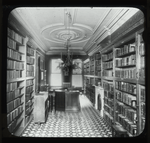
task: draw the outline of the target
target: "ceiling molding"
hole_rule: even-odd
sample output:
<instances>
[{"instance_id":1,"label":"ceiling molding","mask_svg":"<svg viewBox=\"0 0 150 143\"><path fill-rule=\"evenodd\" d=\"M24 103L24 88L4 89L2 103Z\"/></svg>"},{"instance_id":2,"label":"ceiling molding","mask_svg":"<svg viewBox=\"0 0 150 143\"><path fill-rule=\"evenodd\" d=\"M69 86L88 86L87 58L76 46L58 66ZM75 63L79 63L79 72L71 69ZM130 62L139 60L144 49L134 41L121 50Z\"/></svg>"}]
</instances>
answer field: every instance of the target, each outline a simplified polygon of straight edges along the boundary
<instances>
[{"instance_id":1,"label":"ceiling molding","mask_svg":"<svg viewBox=\"0 0 150 143\"><path fill-rule=\"evenodd\" d=\"M93 29L91 27L83 24L80 24L74 23L73 26L83 27L90 30L92 33Z\"/></svg>"},{"instance_id":2,"label":"ceiling molding","mask_svg":"<svg viewBox=\"0 0 150 143\"><path fill-rule=\"evenodd\" d=\"M60 49L67 49L64 47L51 47L48 49L53 50L54 50L57 49L55 50ZM83 50L83 48L81 47L70 47L70 49L72 49Z\"/></svg>"},{"instance_id":3,"label":"ceiling molding","mask_svg":"<svg viewBox=\"0 0 150 143\"><path fill-rule=\"evenodd\" d=\"M15 9L12 11L11 12L12 14L23 27L28 31L29 31L30 34L34 37L35 37L35 41L40 45L42 45L40 47L41 51L42 50L44 50L45 53L45 50L43 48L41 50L41 48L42 47L46 47L45 46L42 41L41 41L37 35L30 26L29 23L27 23L24 19L24 17L23 19L19 12Z\"/></svg>"}]
</instances>

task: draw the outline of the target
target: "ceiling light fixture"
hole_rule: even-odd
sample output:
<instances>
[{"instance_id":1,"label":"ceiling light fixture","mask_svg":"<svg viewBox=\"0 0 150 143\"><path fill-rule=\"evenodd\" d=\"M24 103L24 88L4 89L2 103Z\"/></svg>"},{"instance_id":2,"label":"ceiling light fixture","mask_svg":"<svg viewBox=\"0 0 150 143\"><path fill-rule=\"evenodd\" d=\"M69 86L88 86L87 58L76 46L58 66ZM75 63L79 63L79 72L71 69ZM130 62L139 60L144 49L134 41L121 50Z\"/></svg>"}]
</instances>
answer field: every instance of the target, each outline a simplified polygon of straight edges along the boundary
<instances>
[{"instance_id":1,"label":"ceiling light fixture","mask_svg":"<svg viewBox=\"0 0 150 143\"><path fill-rule=\"evenodd\" d=\"M71 67L74 69L80 68L76 65L78 64L73 64L72 62L73 54L71 53L70 52L69 46L70 48L71 46L70 42L72 37L70 33L70 24L72 20L72 18L70 12L66 11L65 14L66 14L67 24L67 28L66 26L67 32L66 41L64 45L66 49L67 54L65 55L65 59L63 62L62 53L61 54L61 59L60 59L56 62L59 62L59 66L58 66L61 70L62 68L66 75L68 74L66 73L69 73L70 66Z\"/></svg>"}]
</instances>

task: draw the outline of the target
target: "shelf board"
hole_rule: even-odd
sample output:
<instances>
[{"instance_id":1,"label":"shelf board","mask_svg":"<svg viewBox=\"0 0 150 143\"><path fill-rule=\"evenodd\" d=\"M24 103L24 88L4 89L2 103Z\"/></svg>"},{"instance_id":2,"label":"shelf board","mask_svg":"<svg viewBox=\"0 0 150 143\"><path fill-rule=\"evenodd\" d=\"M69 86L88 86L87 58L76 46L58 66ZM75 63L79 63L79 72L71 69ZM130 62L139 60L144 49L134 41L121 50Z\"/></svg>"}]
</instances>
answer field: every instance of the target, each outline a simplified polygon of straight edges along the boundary
<instances>
[{"instance_id":1,"label":"shelf board","mask_svg":"<svg viewBox=\"0 0 150 143\"><path fill-rule=\"evenodd\" d=\"M26 80L30 79L34 79L36 77L26 77Z\"/></svg>"},{"instance_id":2,"label":"shelf board","mask_svg":"<svg viewBox=\"0 0 150 143\"><path fill-rule=\"evenodd\" d=\"M21 94L17 97L16 97L13 99L9 101L7 101L7 104L12 101L23 96L24 93Z\"/></svg>"},{"instance_id":3,"label":"shelf board","mask_svg":"<svg viewBox=\"0 0 150 143\"><path fill-rule=\"evenodd\" d=\"M118 89L115 88L115 90L117 90L125 93L130 94L134 96L136 96L136 94L125 91Z\"/></svg>"},{"instance_id":4,"label":"shelf board","mask_svg":"<svg viewBox=\"0 0 150 143\"><path fill-rule=\"evenodd\" d=\"M113 117L105 110L104 109L105 114L107 114L113 121Z\"/></svg>"},{"instance_id":5,"label":"shelf board","mask_svg":"<svg viewBox=\"0 0 150 143\"><path fill-rule=\"evenodd\" d=\"M25 80L24 76L23 78L19 78L11 79L7 79L7 83L16 82Z\"/></svg>"},{"instance_id":6,"label":"shelf board","mask_svg":"<svg viewBox=\"0 0 150 143\"><path fill-rule=\"evenodd\" d=\"M20 60L9 57L6 58L14 61L22 62L26 62L21 60Z\"/></svg>"},{"instance_id":7,"label":"shelf board","mask_svg":"<svg viewBox=\"0 0 150 143\"><path fill-rule=\"evenodd\" d=\"M95 78L101 78L101 76L95 76Z\"/></svg>"},{"instance_id":8,"label":"shelf board","mask_svg":"<svg viewBox=\"0 0 150 143\"><path fill-rule=\"evenodd\" d=\"M133 64L135 65L130 65L122 66L118 66L115 68L124 68L135 67L137 65Z\"/></svg>"},{"instance_id":9,"label":"shelf board","mask_svg":"<svg viewBox=\"0 0 150 143\"><path fill-rule=\"evenodd\" d=\"M130 105L129 105L126 103L117 99L117 103L118 102L125 104L127 106L128 106L133 109L136 110L136 107L134 107Z\"/></svg>"},{"instance_id":10,"label":"shelf board","mask_svg":"<svg viewBox=\"0 0 150 143\"><path fill-rule=\"evenodd\" d=\"M128 53L115 57L116 58L120 58L128 56L132 54L135 54L135 51L133 51Z\"/></svg>"},{"instance_id":11,"label":"shelf board","mask_svg":"<svg viewBox=\"0 0 150 143\"><path fill-rule=\"evenodd\" d=\"M136 79L131 79L125 78L115 77L115 80L123 82L135 83L136 85L137 81Z\"/></svg>"},{"instance_id":12,"label":"shelf board","mask_svg":"<svg viewBox=\"0 0 150 143\"><path fill-rule=\"evenodd\" d=\"M112 58L106 60L102 60L102 62L106 62L111 61L114 59Z\"/></svg>"},{"instance_id":13,"label":"shelf board","mask_svg":"<svg viewBox=\"0 0 150 143\"><path fill-rule=\"evenodd\" d=\"M114 77L109 77L103 76L102 79L107 80L114 80Z\"/></svg>"},{"instance_id":14,"label":"shelf board","mask_svg":"<svg viewBox=\"0 0 150 143\"><path fill-rule=\"evenodd\" d=\"M112 67L110 68L103 68L103 70L110 70L114 68Z\"/></svg>"},{"instance_id":15,"label":"shelf board","mask_svg":"<svg viewBox=\"0 0 150 143\"><path fill-rule=\"evenodd\" d=\"M23 53L15 49L11 48L8 46L6 47L10 49L23 55L25 55L25 53Z\"/></svg>"},{"instance_id":16,"label":"shelf board","mask_svg":"<svg viewBox=\"0 0 150 143\"><path fill-rule=\"evenodd\" d=\"M119 122L116 121L116 124L120 125L123 129L127 131L128 135L130 136L128 137L133 137L133 135L126 130Z\"/></svg>"}]
</instances>

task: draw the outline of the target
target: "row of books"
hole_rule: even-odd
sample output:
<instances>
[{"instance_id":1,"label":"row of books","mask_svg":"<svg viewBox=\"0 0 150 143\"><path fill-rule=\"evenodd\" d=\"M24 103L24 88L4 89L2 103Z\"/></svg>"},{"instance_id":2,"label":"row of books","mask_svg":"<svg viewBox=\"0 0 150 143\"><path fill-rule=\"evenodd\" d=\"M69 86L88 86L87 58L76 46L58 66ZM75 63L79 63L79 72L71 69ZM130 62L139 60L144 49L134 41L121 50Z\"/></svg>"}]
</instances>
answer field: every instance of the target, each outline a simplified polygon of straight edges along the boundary
<instances>
[{"instance_id":1,"label":"row of books","mask_svg":"<svg viewBox=\"0 0 150 143\"><path fill-rule=\"evenodd\" d=\"M32 65L27 65L27 71L34 71L34 66Z\"/></svg>"},{"instance_id":2,"label":"row of books","mask_svg":"<svg viewBox=\"0 0 150 143\"><path fill-rule=\"evenodd\" d=\"M135 51L135 44L127 44L129 45L124 45L124 47L122 48L117 48L115 52L115 57L121 56L132 52Z\"/></svg>"},{"instance_id":3,"label":"row of books","mask_svg":"<svg viewBox=\"0 0 150 143\"><path fill-rule=\"evenodd\" d=\"M132 109L131 107L127 106L124 104L120 102L116 102L116 111L118 111L118 114L121 114L125 117L130 121L135 124L136 124L137 117L137 113L136 110Z\"/></svg>"},{"instance_id":4,"label":"row of books","mask_svg":"<svg viewBox=\"0 0 150 143\"><path fill-rule=\"evenodd\" d=\"M34 72L30 71L29 71L27 73L26 71L26 76L29 77L34 77Z\"/></svg>"},{"instance_id":5,"label":"row of books","mask_svg":"<svg viewBox=\"0 0 150 143\"><path fill-rule=\"evenodd\" d=\"M113 61L109 61L111 62L107 62L103 63L103 69L106 69L113 68Z\"/></svg>"},{"instance_id":6,"label":"row of books","mask_svg":"<svg viewBox=\"0 0 150 143\"><path fill-rule=\"evenodd\" d=\"M34 49L33 49L29 47L27 47L27 52L29 55L34 56Z\"/></svg>"},{"instance_id":7,"label":"row of books","mask_svg":"<svg viewBox=\"0 0 150 143\"><path fill-rule=\"evenodd\" d=\"M29 108L25 110L25 115L28 115L31 111L31 110L34 108L30 106Z\"/></svg>"},{"instance_id":8,"label":"row of books","mask_svg":"<svg viewBox=\"0 0 150 143\"><path fill-rule=\"evenodd\" d=\"M114 116L114 112L113 108L108 106L105 104L104 105L104 110L108 113L113 117Z\"/></svg>"},{"instance_id":9,"label":"row of books","mask_svg":"<svg viewBox=\"0 0 150 143\"><path fill-rule=\"evenodd\" d=\"M25 119L25 124L27 124L29 122L30 118L30 116L26 116Z\"/></svg>"},{"instance_id":10,"label":"row of books","mask_svg":"<svg viewBox=\"0 0 150 143\"><path fill-rule=\"evenodd\" d=\"M103 86L104 90L106 90L112 92L114 91L113 83L111 82L109 82L103 81Z\"/></svg>"},{"instance_id":11,"label":"row of books","mask_svg":"<svg viewBox=\"0 0 150 143\"><path fill-rule=\"evenodd\" d=\"M102 55L102 61L106 61L112 59L113 59L113 52L110 53L106 55Z\"/></svg>"},{"instance_id":12,"label":"row of books","mask_svg":"<svg viewBox=\"0 0 150 143\"><path fill-rule=\"evenodd\" d=\"M13 39L22 44L23 42L23 40L24 38L13 30L9 28L7 29L8 31L7 30L8 36L9 36Z\"/></svg>"},{"instance_id":13,"label":"row of books","mask_svg":"<svg viewBox=\"0 0 150 143\"><path fill-rule=\"evenodd\" d=\"M119 81L115 81L115 87L116 89L124 91L132 94L136 94L137 93L137 89L136 84L133 84Z\"/></svg>"},{"instance_id":14,"label":"row of books","mask_svg":"<svg viewBox=\"0 0 150 143\"><path fill-rule=\"evenodd\" d=\"M31 101L33 100L28 100L28 103L27 101L25 107L26 105L26 109L30 107L28 106L31 106L33 102Z\"/></svg>"},{"instance_id":15,"label":"row of books","mask_svg":"<svg viewBox=\"0 0 150 143\"><path fill-rule=\"evenodd\" d=\"M96 68L96 70L101 70L101 65L97 65Z\"/></svg>"},{"instance_id":16,"label":"row of books","mask_svg":"<svg viewBox=\"0 0 150 143\"><path fill-rule=\"evenodd\" d=\"M141 120L141 130L143 131L145 128L145 119L143 117Z\"/></svg>"},{"instance_id":17,"label":"row of books","mask_svg":"<svg viewBox=\"0 0 150 143\"><path fill-rule=\"evenodd\" d=\"M103 70L102 75L102 76L113 77L113 70Z\"/></svg>"},{"instance_id":18,"label":"row of books","mask_svg":"<svg viewBox=\"0 0 150 143\"><path fill-rule=\"evenodd\" d=\"M134 54L123 58L120 58L115 60L115 66L118 67L127 66L131 65L135 65L136 63L136 55Z\"/></svg>"},{"instance_id":19,"label":"row of books","mask_svg":"<svg viewBox=\"0 0 150 143\"><path fill-rule=\"evenodd\" d=\"M108 105L109 107L113 108L114 104L113 100L110 99L106 97L104 99L104 103Z\"/></svg>"},{"instance_id":20,"label":"row of books","mask_svg":"<svg viewBox=\"0 0 150 143\"><path fill-rule=\"evenodd\" d=\"M140 66L141 68L145 68L145 57L140 57Z\"/></svg>"},{"instance_id":21,"label":"row of books","mask_svg":"<svg viewBox=\"0 0 150 143\"><path fill-rule=\"evenodd\" d=\"M132 107L136 108L136 97L132 95L125 93L124 92L116 91L116 99Z\"/></svg>"},{"instance_id":22,"label":"row of books","mask_svg":"<svg viewBox=\"0 0 150 143\"><path fill-rule=\"evenodd\" d=\"M11 48L12 49L16 50L17 45L16 42L8 37L7 38L7 47Z\"/></svg>"},{"instance_id":23,"label":"row of books","mask_svg":"<svg viewBox=\"0 0 150 143\"><path fill-rule=\"evenodd\" d=\"M143 69L139 69L139 76L140 78L145 79L145 68L141 68Z\"/></svg>"},{"instance_id":24,"label":"row of books","mask_svg":"<svg viewBox=\"0 0 150 143\"><path fill-rule=\"evenodd\" d=\"M94 66L92 64L90 67L90 71L94 71Z\"/></svg>"},{"instance_id":25,"label":"row of books","mask_svg":"<svg viewBox=\"0 0 150 143\"><path fill-rule=\"evenodd\" d=\"M32 64L34 64L34 60L36 59L29 57L31 56L27 56L27 63Z\"/></svg>"},{"instance_id":26,"label":"row of books","mask_svg":"<svg viewBox=\"0 0 150 143\"><path fill-rule=\"evenodd\" d=\"M101 78L101 71L96 71L95 74L96 76L100 76Z\"/></svg>"},{"instance_id":27,"label":"row of books","mask_svg":"<svg viewBox=\"0 0 150 143\"><path fill-rule=\"evenodd\" d=\"M146 116L146 110L145 103L143 102L141 102L141 116L144 117Z\"/></svg>"},{"instance_id":28,"label":"row of books","mask_svg":"<svg viewBox=\"0 0 150 143\"><path fill-rule=\"evenodd\" d=\"M32 95L26 94L25 97L25 101L26 103L31 99Z\"/></svg>"},{"instance_id":29,"label":"row of books","mask_svg":"<svg viewBox=\"0 0 150 143\"><path fill-rule=\"evenodd\" d=\"M17 82L13 82L11 83L7 83L7 92L13 91L17 89L18 87L17 86Z\"/></svg>"},{"instance_id":30,"label":"row of books","mask_svg":"<svg viewBox=\"0 0 150 143\"><path fill-rule=\"evenodd\" d=\"M90 78L90 83L91 85L96 84L93 82L95 82L94 78Z\"/></svg>"},{"instance_id":31,"label":"row of books","mask_svg":"<svg viewBox=\"0 0 150 143\"><path fill-rule=\"evenodd\" d=\"M137 134L137 125L134 124L122 115L121 114L117 114L116 112L116 121L121 124L123 128L129 132L129 133L133 135L133 136Z\"/></svg>"},{"instance_id":32,"label":"row of books","mask_svg":"<svg viewBox=\"0 0 150 143\"><path fill-rule=\"evenodd\" d=\"M114 98L114 93L113 92L109 92L105 90L104 91L104 96L108 98L113 100Z\"/></svg>"},{"instance_id":33,"label":"row of books","mask_svg":"<svg viewBox=\"0 0 150 143\"><path fill-rule=\"evenodd\" d=\"M30 86L26 87L26 94L30 94L33 90L33 86Z\"/></svg>"},{"instance_id":34,"label":"row of books","mask_svg":"<svg viewBox=\"0 0 150 143\"><path fill-rule=\"evenodd\" d=\"M9 102L20 96L21 94L19 89L9 92L7 92L7 102Z\"/></svg>"},{"instance_id":35,"label":"row of books","mask_svg":"<svg viewBox=\"0 0 150 143\"><path fill-rule=\"evenodd\" d=\"M129 68L127 69L116 69L115 72L115 77L124 78L136 79L136 68Z\"/></svg>"},{"instance_id":36,"label":"row of books","mask_svg":"<svg viewBox=\"0 0 150 143\"><path fill-rule=\"evenodd\" d=\"M96 60L101 58L101 54L100 53L96 53L95 56Z\"/></svg>"},{"instance_id":37,"label":"row of books","mask_svg":"<svg viewBox=\"0 0 150 143\"><path fill-rule=\"evenodd\" d=\"M19 71L13 70L11 71L7 71L7 79L11 79L22 78L23 76L22 75L22 71Z\"/></svg>"},{"instance_id":38,"label":"row of books","mask_svg":"<svg viewBox=\"0 0 150 143\"><path fill-rule=\"evenodd\" d=\"M94 65L94 62L96 61L92 60L90 61L90 65Z\"/></svg>"},{"instance_id":39,"label":"row of books","mask_svg":"<svg viewBox=\"0 0 150 143\"><path fill-rule=\"evenodd\" d=\"M139 53L141 56L145 55L145 48L144 43L140 43L139 49Z\"/></svg>"},{"instance_id":40,"label":"row of books","mask_svg":"<svg viewBox=\"0 0 150 143\"><path fill-rule=\"evenodd\" d=\"M24 63L23 62L19 62L11 60L8 60L7 58L7 69L21 70L24 70Z\"/></svg>"},{"instance_id":41,"label":"row of books","mask_svg":"<svg viewBox=\"0 0 150 143\"><path fill-rule=\"evenodd\" d=\"M28 79L30 80L26 80L26 86L29 86L34 84L34 80L32 79Z\"/></svg>"},{"instance_id":42,"label":"row of books","mask_svg":"<svg viewBox=\"0 0 150 143\"><path fill-rule=\"evenodd\" d=\"M94 71L90 71L90 75L94 75L96 73Z\"/></svg>"},{"instance_id":43,"label":"row of books","mask_svg":"<svg viewBox=\"0 0 150 143\"><path fill-rule=\"evenodd\" d=\"M145 86L140 85L140 91L141 101L145 102Z\"/></svg>"},{"instance_id":44,"label":"row of books","mask_svg":"<svg viewBox=\"0 0 150 143\"><path fill-rule=\"evenodd\" d=\"M20 106L8 114L7 115L7 125L11 123L14 119L18 117L19 114L20 116L20 114L23 110L23 105Z\"/></svg>"},{"instance_id":45,"label":"row of books","mask_svg":"<svg viewBox=\"0 0 150 143\"><path fill-rule=\"evenodd\" d=\"M7 113L8 113L21 104L21 98L18 98L8 103L7 104Z\"/></svg>"},{"instance_id":46,"label":"row of books","mask_svg":"<svg viewBox=\"0 0 150 143\"><path fill-rule=\"evenodd\" d=\"M15 60L22 60L22 55L20 53L9 48L7 48L7 57L11 58Z\"/></svg>"},{"instance_id":47,"label":"row of books","mask_svg":"<svg viewBox=\"0 0 150 143\"><path fill-rule=\"evenodd\" d=\"M101 60L96 60L96 66L101 65Z\"/></svg>"},{"instance_id":48,"label":"row of books","mask_svg":"<svg viewBox=\"0 0 150 143\"><path fill-rule=\"evenodd\" d=\"M94 55L90 57L90 61L94 61L95 57Z\"/></svg>"},{"instance_id":49,"label":"row of books","mask_svg":"<svg viewBox=\"0 0 150 143\"><path fill-rule=\"evenodd\" d=\"M106 113L104 111L104 118L107 123L111 126L113 124L113 120L112 116L110 116Z\"/></svg>"}]
</instances>

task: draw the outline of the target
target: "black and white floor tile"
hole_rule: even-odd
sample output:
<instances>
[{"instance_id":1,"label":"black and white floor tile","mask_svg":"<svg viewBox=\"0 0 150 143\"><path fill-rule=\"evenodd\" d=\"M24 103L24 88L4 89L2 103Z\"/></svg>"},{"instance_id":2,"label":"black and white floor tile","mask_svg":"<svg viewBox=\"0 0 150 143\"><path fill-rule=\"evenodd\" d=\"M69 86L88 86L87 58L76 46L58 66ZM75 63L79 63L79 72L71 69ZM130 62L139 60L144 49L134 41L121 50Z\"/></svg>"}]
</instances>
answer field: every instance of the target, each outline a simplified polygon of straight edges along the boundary
<instances>
[{"instance_id":1,"label":"black and white floor tile","mask_svg":"<svg viewBox=\"0 0 150 143\"><path fill-rule=\"evenodd\" d=\"M22 135L22 136L27 137L112 137L111 129L110 128L104 120L99 114L97 110L93 107L91 103L87 98L86 96L82 95L80 97L80 101L81 111L76 113L68 112L62 112L58 111L54 112L49 112L48 118L46 122L46 123L40 124L34 123L33 119L31 122L25 130Z\"/></svg>"}]
</instances>

